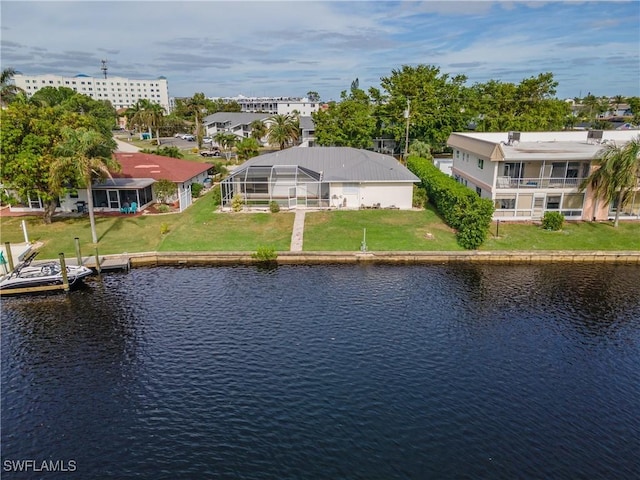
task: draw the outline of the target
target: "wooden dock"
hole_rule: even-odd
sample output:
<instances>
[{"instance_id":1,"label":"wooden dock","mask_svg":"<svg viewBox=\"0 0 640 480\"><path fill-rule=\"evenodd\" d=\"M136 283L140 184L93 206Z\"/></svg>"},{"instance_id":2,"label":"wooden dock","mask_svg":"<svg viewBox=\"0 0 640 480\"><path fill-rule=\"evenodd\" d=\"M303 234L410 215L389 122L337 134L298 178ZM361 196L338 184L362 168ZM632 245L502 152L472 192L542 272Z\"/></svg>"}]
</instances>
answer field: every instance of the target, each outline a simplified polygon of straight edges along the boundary
<instances>
[{"instance_id":1,"label":"wooden dock","mask_svg":"<svg viewBox=\"0 0 640 480\"><path fill-rule=\"evenodd\" d=\"M99 265L95 256L83 256L81 264L99 273L105 271L127 271L131 268L131 264L129 255L99 255ZM72 265L78 265L77 257L70 257L66 259L67 264Z\"/></svg>"}]
</instances>

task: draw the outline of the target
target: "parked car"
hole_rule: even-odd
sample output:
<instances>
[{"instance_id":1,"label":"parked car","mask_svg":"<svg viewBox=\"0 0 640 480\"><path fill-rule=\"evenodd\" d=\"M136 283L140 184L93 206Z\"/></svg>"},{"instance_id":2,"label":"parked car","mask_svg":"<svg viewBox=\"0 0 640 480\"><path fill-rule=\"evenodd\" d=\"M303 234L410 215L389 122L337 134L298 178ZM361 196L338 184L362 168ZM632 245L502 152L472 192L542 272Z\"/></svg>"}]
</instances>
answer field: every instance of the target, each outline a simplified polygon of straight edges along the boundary
<instances>
[{"instance_id":1,"label":"parked car","mask_svg":"<svg viewBox=\"0 0 640 480\"><path fill-rule=\"evenodd\" d=\"M212 143L213 141L212 137L204 137L203 139L203 143L208 144L208 143Z\"/></svg>"},{"instance_id":2,"label":"parked car","mask_svg":"<svg viewBox=\"0 0 640 480\"><path fill-rule=\"evenodd\" d=\"M189 141L195 141L195 139L194 135L188 134L184 134L183 136L182 134L182 139Z\"/></svg>"},{"instance_id":3,"label":"parked car","mask_svg":"<svg viewBox=\"0 0 640 480\"><path fill-rule=\"evenodd\" d=\"M200 155L204 157L220 157L220 151L216 150L212 151L206 150L204 150L200 152Z\"/></svg>"}]
</instances>

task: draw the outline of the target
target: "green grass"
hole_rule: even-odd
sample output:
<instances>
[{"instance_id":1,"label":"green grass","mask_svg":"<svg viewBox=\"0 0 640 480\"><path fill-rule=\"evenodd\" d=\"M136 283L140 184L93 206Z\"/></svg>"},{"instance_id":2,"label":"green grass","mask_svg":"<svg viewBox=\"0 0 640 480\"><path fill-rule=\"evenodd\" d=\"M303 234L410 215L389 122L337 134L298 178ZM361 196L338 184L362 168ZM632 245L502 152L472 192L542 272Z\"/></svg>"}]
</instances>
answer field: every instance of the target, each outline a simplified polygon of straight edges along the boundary
<instances>
[{"instance_id":1,"label":"green grass","mask_svg":"<svg viewBox=\"0 0 640 480\"><path fill-rule=\"evenodd\" d=\"M211 194L207 193L182 214L96 217L100 254L129 253L151 251L235 251L256 252L260 247L284 251L289 250L294 218L294 212L264 213L218 213L214 205ZM305 251L359 251L366 227L366 242L369 251L462 251L461 247L457 245L454 232L446 226L430 207L423 211L377 210L306 212L303 247ZM640 251L640 221L620 222L619 228L614 228L611 223L565 222L562 230L557 232L544 230L538 225L500 222L499 237L496 237L496 222L492 224L488 239L480 249L485 251L550 250L601 250ZM75 256L75 237L79 237L83 256L94 254L88 216L77 218L55 218L51 225L45 225L39 217L1 217L0 222L0 242L20 243L24 241L20 221L26 220L30 241L43 243L40 258L56 258L61 251L68 256ZM161 234L163 223L168 227L168 233Z\"/></svg>"},{"instance_id":2,"label":"green grass","mask_svg":"<svg viewBox=\"0 0 640 480\"><path fill-rule=\"evenodd\" d=\"M365 227L367 249L371 251L421 251L425 250L458 251L463 249L456 243L454 232L442 222L433 210L427 209L423 211L378 210L317 212L306 213L304 235L304 251L356 251L360 249Z\"/></svg>"},{"instance_id":3,"label":"green grass","mask_svg":"<svg viewBox=\"0 0 640 480\"><path fill-rule=\"evenodd\" d=\"M512 223L506 224L501 222L499 226L498 235L496 238L496 222L492 223L489 237L480 249L485 250L585 250L622 251L640 251L640 222L634 221L628 222L620 222L618 227L613 227L612 222L595 223L589 222L565 222L561 231L550 231L542 229L540 225Z\"/></svg>"}]
</instances>

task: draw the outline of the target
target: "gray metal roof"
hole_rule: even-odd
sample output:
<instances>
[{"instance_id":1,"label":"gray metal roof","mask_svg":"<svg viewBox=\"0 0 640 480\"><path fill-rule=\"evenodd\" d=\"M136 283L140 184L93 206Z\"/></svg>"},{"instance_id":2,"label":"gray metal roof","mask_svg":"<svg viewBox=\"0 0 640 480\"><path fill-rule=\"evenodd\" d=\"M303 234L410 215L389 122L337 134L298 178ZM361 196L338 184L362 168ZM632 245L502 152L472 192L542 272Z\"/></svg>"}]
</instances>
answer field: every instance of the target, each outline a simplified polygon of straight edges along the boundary
<instances>
[{"instance_id":1,"label":"gray metal roof","mask_svg":"<svg viewBox=\"0 0 640 480\"><path fill-rule=\"evenodd\" d=\"M234 173L233 176L251 166L265 166L284 165L299 166L322 174L322 180L326 182L406 182L415 183L421 180L393 157L366 150L344 147L295 147L255 157L242 164Z\"/></svg>"},{"instance_id":2,"label":"gray metal roof","mask_svg":"<svg viewBox=\"0 0 640 480\"><path fill-rule=\"evenodd\" d=\"M99 183L95 183L92 185L92 189L97 190L104 190L116 188L123 189L135 189L144 188L156 182L153 178L130 178L108 178Z\"/></svg>"},{"instance_id":3,"label":"gray metal roof","mask_svg":"<svg viewBox=\"0 0 640 480\"><path fill-rule=\"evenodd\" d=\"M301 130L313 130L315 129L315 125L311 116L300 116L299 119L299 125Z\"/></svg>"},{"instance_id":4,"label":"gray metal roof","mask_svg":"<svg viewBox=\"0 0 640 480\"><path fill-rule=\"evenodd\" d=\"M266 113L233 112L217 112L204 118L204 124L219 123L224 123L229 122L232 126L244 124L249 124L255 120L265 120L272 116L272 114Z\"/></svg>"}]
</instances>

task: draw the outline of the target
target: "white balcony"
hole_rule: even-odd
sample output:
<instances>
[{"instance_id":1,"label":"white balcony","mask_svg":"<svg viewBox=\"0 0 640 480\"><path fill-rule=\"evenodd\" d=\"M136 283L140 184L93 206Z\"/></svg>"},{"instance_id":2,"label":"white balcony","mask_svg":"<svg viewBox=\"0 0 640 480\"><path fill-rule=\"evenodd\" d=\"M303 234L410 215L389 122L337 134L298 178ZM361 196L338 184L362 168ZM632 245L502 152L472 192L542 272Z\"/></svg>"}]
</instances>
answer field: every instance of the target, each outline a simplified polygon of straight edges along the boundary
<instances>
[{"instance_id":1,"label":"white balcony","mask_svg":"<svg viewBox=\"0 0 640 480\"><path fill-rule=\"evenodd\" d=\"M496 189L546 189L550 188L569 189L577 189L584 178L543 177L519 178L514 178L507 176L497 176Z\"/></svg>"}]
</instances>

